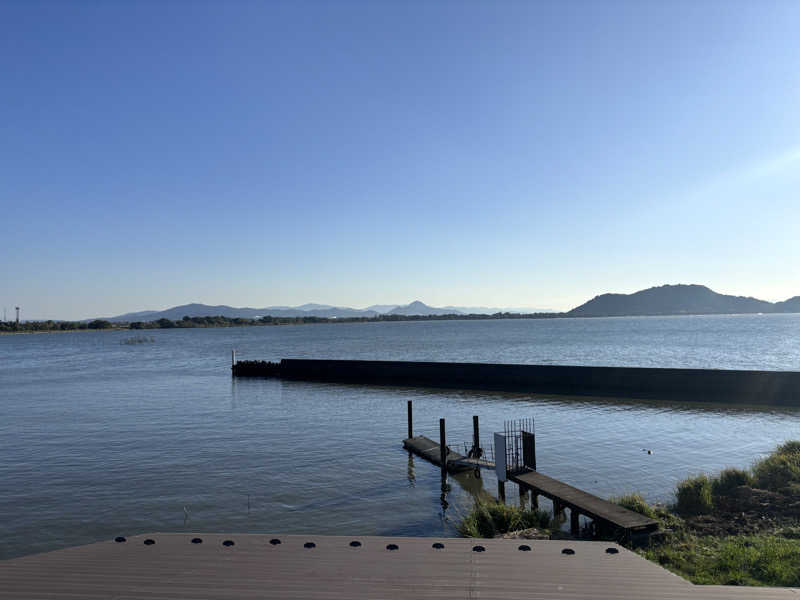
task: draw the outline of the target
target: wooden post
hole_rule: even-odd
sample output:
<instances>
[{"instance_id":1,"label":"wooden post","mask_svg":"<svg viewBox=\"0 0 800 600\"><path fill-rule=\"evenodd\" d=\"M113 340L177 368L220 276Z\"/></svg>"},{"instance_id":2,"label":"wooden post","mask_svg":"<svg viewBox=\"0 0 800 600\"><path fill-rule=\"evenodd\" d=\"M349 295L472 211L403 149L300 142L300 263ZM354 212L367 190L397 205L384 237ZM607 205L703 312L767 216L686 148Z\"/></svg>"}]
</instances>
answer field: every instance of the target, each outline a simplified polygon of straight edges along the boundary
<instances>
[{"instance_id":1,"label":"wooden post","mask_svg":"<svg viewBox=\"0 0 800 600\"><path fill-rule=\"evenodd\" d=\"M579 514L575 508L570 508L571 532L572 535L577 537L580 533Z\"/></svg>"},{"instance_id":2,"label":"wooden post","mask_svg":"<svg viewBox=\"0 0 800 600\"><path fill-rule=\"evenodd\" d=\"M505 502L506 498L505 491L505 482L503 481L498 480L498 495L501 502Z\"/></svg>"},{"instance_id":3,"label":"wooden post","mask_svg":"<svg viewBox=\"0 0 800 600\"><path fill-rule=\"evenodd\" d=\"M236 353L235 349L232 349L232 355L231 353L232 361L232 367L234 367L236 363Z\"/></svg>"},{"instance_id":4,"label":"wooden post","mask_svg":"<svg viewBox=\"0 0 800 600\"><path fill-rule=\"evenodd\" d=\"M479 423L479 418L476 414L473 417L473 447L476 449L480 447Z\"/></svg>"},{"instance_id":5,"label":"wooden post","mask_svg":"<svg viewBox=\"0 0 800 600\"><path fill-rule=\"evenodd\" d=\"M412 402L410 399L407 403L408 421L408 439L411 439L413 436L413 427L412 406Z\"/></svg>"},{"instance_id":6,"label":"wooden post","mask_svg":"<svg viewBox=\"0 0 800 600\"><path fill-rule=\"evenodd\" d=\"M518 485L519 491L519 503L520 509L525 510L527 501L527 489L521 485Z\"/></svg>"},{"instance_id":7,"label":"wooden post","mask_svg":"<svg viewBox=\"0 0 800 600\"><path fill-rule=\"evenodd\" d=\"M532 488L531 493L531 508L534 509L538 509L539 507L538 499L538 495Z\"/></svg>"},{"instance_id":8,"label":"wooden post","mask_svg":"<svg viewBox=\"0 0 800 600\"><path fill-rule=\"evenodd\" d=\"M446 443L445 420L444 418L441 418L439 422L440 426L440 454L441 470L442 478L445 479L447 474L447 450Z\"/></svg>"},{"instance_id":9,"label":"wooden post","mask_svg":"<svg viewBox=\"0 0 800 600\"><path fill-rule=\"evenodd\" d=\"M564 508L562 504L557 500L553 500L553 512L555 517L557 517L563 513Z\"/></svg>"}]
</instances>

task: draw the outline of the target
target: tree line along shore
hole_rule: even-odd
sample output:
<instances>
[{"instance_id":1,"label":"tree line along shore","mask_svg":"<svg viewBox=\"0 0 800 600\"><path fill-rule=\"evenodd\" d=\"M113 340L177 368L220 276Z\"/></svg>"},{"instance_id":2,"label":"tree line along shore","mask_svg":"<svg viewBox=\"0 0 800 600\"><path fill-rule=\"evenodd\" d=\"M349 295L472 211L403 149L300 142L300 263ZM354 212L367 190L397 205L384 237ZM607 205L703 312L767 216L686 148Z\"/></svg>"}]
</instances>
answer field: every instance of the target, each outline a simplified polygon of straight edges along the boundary
<instances>
[{"instance_id":1,"label":"tree line along shore","mask_svg":"<svg viewBox=\"0 0 800 600\"><path fill-rule=\"evenodd\" d=\"M564 318L566 313L532 313L528 314L508 313L496 313L491 315L483 314L408 315L380 315L373 317L355 317L335 318L311 316L283 317L264 316L256 319L239 317L211 316L186 316L178 320L163 318L152 321L114 322L103 319L97 319L89 321L26 321L18 323L12 321L0 322L0 333L24 333L92 330L123 330L231 327L291 325L336 323L356 323L412 321L471 320Z\"/></svg>"}]
</instances>

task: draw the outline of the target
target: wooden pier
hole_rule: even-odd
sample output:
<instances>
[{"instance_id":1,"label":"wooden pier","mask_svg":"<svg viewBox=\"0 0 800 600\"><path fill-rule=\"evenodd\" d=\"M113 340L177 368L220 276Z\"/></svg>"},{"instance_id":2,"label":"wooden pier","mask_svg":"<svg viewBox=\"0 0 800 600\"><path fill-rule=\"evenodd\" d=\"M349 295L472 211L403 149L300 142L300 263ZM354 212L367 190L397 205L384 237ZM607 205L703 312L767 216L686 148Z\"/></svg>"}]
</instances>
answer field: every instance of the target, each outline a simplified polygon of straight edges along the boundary
<instances>
[{"instance_id":1,"label":"wooden pier","mask_svg":"<svg viewBox=\"0 0 800 600\"><path fill-rule=\"evenodd\" d=\"M509 473L509 479L535 495L542 495L553 501L554 513L561 513L565 507L570 509L571 531L576 536L579 532L579 515L583 515L593 520L601 529L609 532L622 531L627 535L634 537L640 534L647 534L658 529L658 521L598 497L538 472L529 470L521 473Z\"/></svg>"},{"instance_id":2,"label":"wooden pier","mask_svg":"<svg viewBox=\"0 0 800 600\"><path fill-rule=\"evenodd\" d=\"M416 436L403 441L404 448L437 466L441 466L441 446L436 442L424 436ZM483 459L470 458L459 453L455 452L448 448L446 459L446 467L447 471L453 473L466 471L481 468L494 470L495 466L494 462Z\"/></svg>"},{"instance_id":3,"label":"wooden pier","mask_svg":"<svg viewBox=\"0 0 800 600\"><path fill-rule=\"evenodd\" d=\"M623 531L627 538L656 531L658 527L657 521L608 501L536 471L526 470L521 472L508 472L508 479L519 485L521 489L531 492L534 505L538 503L535 498L540 495L553 501L554 513L559 514L566 508L570 509L571 525L571 534L579 535L579 515L583 515L593 520L602 531L610 534ZM424 436L417 436L403 441L404 448L441 468L441 445ZM496 466L494 462L484 459L472 459L452 451L448 447L446 470L451 473L455 473L473 470L477 467L494 470Z\"/></svg>"},{"instance_id":4,"label":"wooden pier","mask_svg":"<svg viewBox=\"0 0 800 600\"><path fill-rule=\"evenodd\" d=\"M440 419L440 443L423 436L413 436L413 411L412 402L408 400L408 438L402 442L405 449L440 467L443 483L448 474L484 468L496 470L498 479L498 494L501 501L505 501L505 480L511 480L519 486L521 497L524 492L530 492L533 506L538 506L538 495L544 496L552 501L554 515L562 514L566 507L570 512L570 530L573 536L580 536L580 514L592 520L596 533L605 536L622 536L630 540L646 540L650 534L658 529L657 521L538 472L536 463L534 423L532 418L505 422L503 434L495 434L496 443L492 453L497 462L486 459L480 443L479 418L473 416L473 450L480 449L474 456L465 456L452 450L446 443L445 419ZM502 447L497 447L498 440Z\"/></svg>"}]
</instances>

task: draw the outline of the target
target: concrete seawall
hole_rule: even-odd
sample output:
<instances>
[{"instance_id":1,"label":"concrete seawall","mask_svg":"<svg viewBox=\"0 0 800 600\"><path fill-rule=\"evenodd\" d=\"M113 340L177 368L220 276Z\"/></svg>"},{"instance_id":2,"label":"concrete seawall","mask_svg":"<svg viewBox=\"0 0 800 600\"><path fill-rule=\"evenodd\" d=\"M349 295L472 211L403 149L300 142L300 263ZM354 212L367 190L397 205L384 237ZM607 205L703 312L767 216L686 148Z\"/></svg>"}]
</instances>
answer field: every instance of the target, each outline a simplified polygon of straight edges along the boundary
<instances>
[{"instance_id":1,"label":"concrete seawall","mask_svg":"<svg viewBox=\"0 0 800 600\"><path fill-rule=\"evenodd\" d=\"M568 395L583 395L685 401L697 401L761 405L800 406L800 371L757 371L570 366L467 363L339 360L283 359L279 364L256 361L238 362L233 368L233 376L277 376L285 379L369 384L491 390Z\"/></svg>"}]
</instances>

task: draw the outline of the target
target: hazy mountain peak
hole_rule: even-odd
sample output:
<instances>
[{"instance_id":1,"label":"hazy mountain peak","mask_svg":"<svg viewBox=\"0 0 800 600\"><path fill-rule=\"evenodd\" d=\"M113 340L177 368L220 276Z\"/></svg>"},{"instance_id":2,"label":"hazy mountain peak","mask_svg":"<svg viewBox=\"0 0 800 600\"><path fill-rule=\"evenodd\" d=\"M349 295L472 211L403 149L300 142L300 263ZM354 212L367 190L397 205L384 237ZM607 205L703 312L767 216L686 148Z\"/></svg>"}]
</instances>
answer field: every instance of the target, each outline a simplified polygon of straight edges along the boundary
<instances>
[{"instance_id":1,"label":"hazy mountain peak","mask_svg":"<svg viewBox=\"0 0 800 600\"><path fill-rule=\"evenodd\" d=\"M460 314L455 311L442 308L431 307L419 300L415 300L409 304L392 309L388 314L392 314L410 316L423 316L449 314Z\"/></svg>"},{"instance_id":2,"label":"hazy mountain peak","mask_svg":"<svg viewBox=\"0 0 800 600\"><path fill-rule=\"evenodd\" d=\"M331 305L312 303L307 303L293 308L304 311L323 310L337 308Z\"/></svg>"},{"instance_id":3,"label":"hazy mountain peak","mask_svg":"<svg viewBox=\"0 0 800 600\"><path fill-rule=\"evenodd\" d=\"M383 314L388 313L392 310L400 306L396 304L382 305L377 304L375 305L371 305L364 310L370 310L379 313Z\"/></svg>"}]
</instances>

